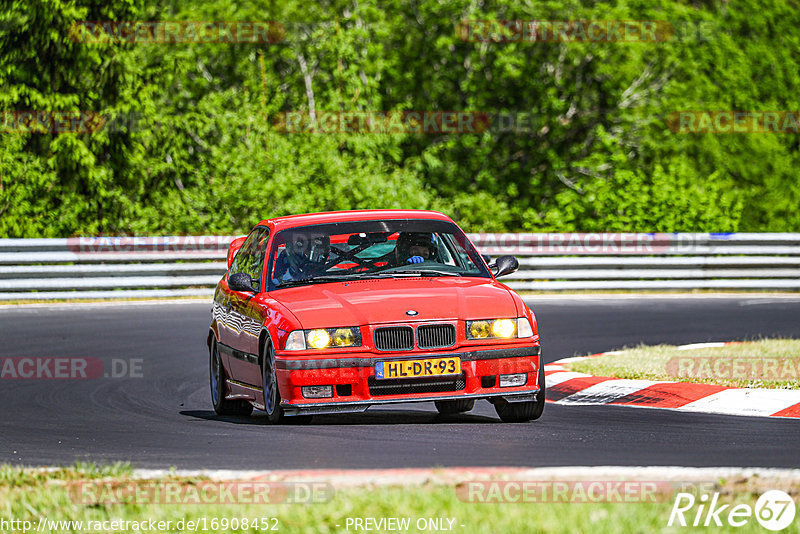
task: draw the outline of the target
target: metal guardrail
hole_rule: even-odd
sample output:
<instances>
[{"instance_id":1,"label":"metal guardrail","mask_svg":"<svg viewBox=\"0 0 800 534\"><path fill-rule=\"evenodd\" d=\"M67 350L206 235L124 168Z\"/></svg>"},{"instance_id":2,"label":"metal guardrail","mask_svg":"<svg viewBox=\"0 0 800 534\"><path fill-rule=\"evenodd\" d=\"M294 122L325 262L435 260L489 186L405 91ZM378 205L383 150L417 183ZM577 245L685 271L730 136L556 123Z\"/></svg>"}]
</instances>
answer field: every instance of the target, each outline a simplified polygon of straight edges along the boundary
<instances>
[{"instance_id":1,"label":"metal guardrail","mask_svg":"<svg viewBox=\"0 0 800 534\"><path fill-rule=\"evenodd\" d=\"M520 270L502 280L514 290L676 290L711 289L800 290L800 233L737 234L685 233L669 234L615 233L519 234L468 234L482 253L495 257L506 254L516 255L520 261ZM226 268L227 245L237 236L148 237L40 239L0 239L0 301L31 299L125 298L210 295Z\"/></svg>"}]
</instances>

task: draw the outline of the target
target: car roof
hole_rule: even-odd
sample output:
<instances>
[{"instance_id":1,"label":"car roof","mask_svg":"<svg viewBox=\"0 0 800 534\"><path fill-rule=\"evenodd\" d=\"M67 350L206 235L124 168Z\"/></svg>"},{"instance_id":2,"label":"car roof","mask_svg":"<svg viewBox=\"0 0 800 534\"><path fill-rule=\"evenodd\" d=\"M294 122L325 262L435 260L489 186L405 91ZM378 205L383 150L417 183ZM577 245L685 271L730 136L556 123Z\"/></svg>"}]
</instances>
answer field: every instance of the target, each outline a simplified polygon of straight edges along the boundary
<instances>
[{"instance_id":1,"label":"car roof","mask_svg":"<svg viewBox=\"0 0 800 534\"><path fill-rule=\"evenodd\" d=\"M266 225L271 227L276 231L284 229L316 224L320 224L366 220L397 219L426 219L453 222L447 215L439 212L427 210L400 210L385 209L381 210L361 210L339 211L292 215L263 220L259 225Z\"/></svg>"}]
</instances>

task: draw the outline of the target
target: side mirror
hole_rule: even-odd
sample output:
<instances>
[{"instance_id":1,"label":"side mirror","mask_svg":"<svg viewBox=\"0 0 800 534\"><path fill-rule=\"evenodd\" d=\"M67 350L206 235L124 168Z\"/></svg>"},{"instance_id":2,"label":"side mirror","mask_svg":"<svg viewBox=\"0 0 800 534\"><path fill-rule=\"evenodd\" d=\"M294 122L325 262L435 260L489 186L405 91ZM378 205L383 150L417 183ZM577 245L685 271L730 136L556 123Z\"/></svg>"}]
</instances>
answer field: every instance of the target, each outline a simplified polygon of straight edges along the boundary
<instances>
[{"instance_id":1,"label":"side mirror","mask_svg":"<svg viewBox=\"0 0 800 534\"><path fill-rule=\"evenodd\" d=\"M233 240L229 246L227 257L227 261L228 269L230 269L234 258L239 249L240 249L246 238L246 236L242 236Z\"/></svg>"},{"instance_id":2,"label":"side mirror","mask_svg":"<svg viewBox=\"0 0 800 534\"><path fill-rule=\"evenodd\" d=\"M498 257L495 263L495 277L499 277L513 273L517 271L519 267L519 262L514 256L508 255Z\"/></svg>"},{"instance_id":3,"label":"side mirror","mask_svg":"<svg viewBox=\"0 0 800 534\"><path fill-rule=\"evenodd\" d=\"M236 273L231 275L228 280L228 285L231 290L242 292L258 292L252 285L252 278L246 273Z\"/></svg>"}]
</instances>

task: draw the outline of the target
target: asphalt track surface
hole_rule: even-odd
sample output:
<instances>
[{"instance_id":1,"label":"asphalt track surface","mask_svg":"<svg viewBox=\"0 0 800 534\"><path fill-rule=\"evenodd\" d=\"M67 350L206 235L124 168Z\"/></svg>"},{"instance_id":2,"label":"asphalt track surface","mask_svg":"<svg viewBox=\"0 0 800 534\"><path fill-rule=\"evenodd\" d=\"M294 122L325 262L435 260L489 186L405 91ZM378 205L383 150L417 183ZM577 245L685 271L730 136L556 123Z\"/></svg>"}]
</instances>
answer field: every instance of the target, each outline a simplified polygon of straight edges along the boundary
<instances>
[{"instance_id":1,"label":"asphalt track surface","mask_svg":"<svg viewBox=\"0 0 800 534\"><path fill-rule=\"evenodd\" d=\"M112 359L142 359L141 377L82 380L0 380L0 463L31 465L71 464L76 461L129 461L136 467L166 468L281 469L464 466L674 465L693 466L800 467L800 422L796 420L712 415L625 407L548 405L541 420L525 424L501 424L487 401L479 401L472 413L440 417L431 403L376 407L363 414L315 417L310 425L265 426L263 417L217 417L210 406L205 339L210 318L210 303L196 301L175 303L0 309L0 357L40 356L99 357L108 370ZM762 336L800 337L800 298L753 296L738 297L636 298L551 297L527 300L538 317L545 361L639 344L684 343L753 339Z\"/></svg>"}]
</instances>

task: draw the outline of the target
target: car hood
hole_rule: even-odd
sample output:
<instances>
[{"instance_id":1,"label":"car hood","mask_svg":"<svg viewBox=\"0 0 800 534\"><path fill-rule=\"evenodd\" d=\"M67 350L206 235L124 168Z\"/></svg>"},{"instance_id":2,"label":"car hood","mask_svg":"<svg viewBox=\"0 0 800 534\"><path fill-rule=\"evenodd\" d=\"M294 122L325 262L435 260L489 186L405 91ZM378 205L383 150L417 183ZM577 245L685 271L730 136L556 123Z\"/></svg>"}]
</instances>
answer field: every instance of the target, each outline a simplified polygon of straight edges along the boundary
<instances>
[{"instance_id":1,"label":"car hood","mask_svg":"<svg viewBox=\"0 0 800 534\"><path fill-rule=\"evenodd\" d=\"M432 278L397 279L378 279L318 284L275 291L270 296L286 306L300 322L303 329L342 326L419 321L513 317L517 315L514 301L508 289L494 280L471 278L436 277ZM406 315L409 310L417 311L417 315Z\"/></svg>"}]
</instances>

